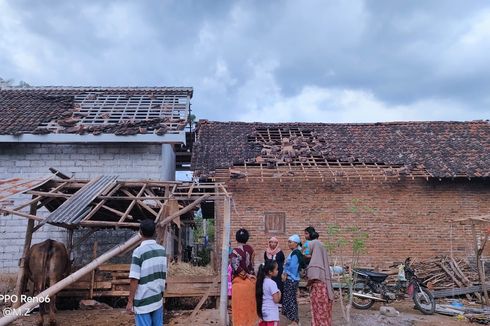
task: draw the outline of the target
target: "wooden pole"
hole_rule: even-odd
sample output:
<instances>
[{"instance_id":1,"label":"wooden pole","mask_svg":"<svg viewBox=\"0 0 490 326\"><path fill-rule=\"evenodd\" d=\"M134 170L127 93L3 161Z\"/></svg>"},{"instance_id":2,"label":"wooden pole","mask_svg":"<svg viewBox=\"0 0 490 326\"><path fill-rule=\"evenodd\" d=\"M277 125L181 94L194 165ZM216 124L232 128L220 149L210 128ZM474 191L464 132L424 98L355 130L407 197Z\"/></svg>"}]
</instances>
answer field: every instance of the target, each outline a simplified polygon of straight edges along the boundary
<instances>
[{"instance_id":1,"label":"wooden pole","mask_svg":"<svg viewBox=\"0 0 490 326\"><path fill-rule=\"evenodd\" d=\"M93 294L95 278L95 268L91 273L91 279L89 295L89 299L93 299ZM95 240L93 246L93 259L96 259L97 255L97 244L98 246L97 240Z\"/></svg>"},{"instance_id":2,"label":"wooden pole","mask_svg":"<svg viewBox=\"0 0 490 326\"><path fill-rule=\"evenodd\" d=\"M142 237L138 234L124 243L113 248L113 249L97 258L79 270L53 285L40 293L29 302L26 303L17 309L16 313L0 318L0 326L5 326L9 324L37 306L41 298L51 297L67 286L73 283L105 262L115 256L124 251L128 248L141 241Z\"/></svg>"},{"instance_id":3,"label":"wooden pole","mask_svg":"<svg viewBox=\"0 0 490 326\"><path fill-rule=\"evenodd\" d=\"M224 209L223 232L222 242L221 277L220 306L220 324L224 326L228 325L228 282L227 278L228 274L228 263L229 259L228 254L228 247L230 239L231 215L231 200L229 196L226 196L224 200Z\"/></svg>"},{"instance_id":4,"label":"wooden pole","mask_svg":"<svg viewBox=\"0 0 490 326\"><path fill-rule=\"evenodd\" d=\"M67 250L68 256L70 260L72 259L73 241L73 234L74 230L72 229L68 229L68 244L67 242L68 247Z\"/></svg>"},{"instance_id":5,"label":"wooden pole","mask_svg":"<svg viewBox=\"0 0 490 326\"><path fill-rule=\"evenodd\" d=\"M25 286L26 282L26 272L25 259L27 255L31 245L34 226L34 219L28 219L28 225L27 223L26 233L23 252L19 265L19 271L16 284L15 293L17 296L17 298L20 298ZM35 215L37 211L37 203L31 203L30 210L30 215ZM17 300L13 305L14 308L18 308L20 305L20 300Z\"/></svg>"},{"instance_id":6,"label":"wooden pole","mask_svg":"<svg viewBox=\"0 0 490 326\"><path fill-rule=\"evenodd\" d=\"M156 222L161 226L165 226L164 225L170 222L193 209L198 205L204 200L208 198L210 196L209 194L205 194L188 205L184 208L171 215L167 217L162 221L161 221Z\"/></svg>"},{"instance_id":7,"label":"wooden pole","mask_svg":"<svg viewBox=\"0 0 490 326\"><path fill-rule=\"evenodd\" d=\"M473 223L472 222L471 226L474 243L475 255L477 266L477 268L480 280L482 286L482 290L484 295L484 304L488 304L490 302L488 296L487 289L485 281L485 277L483 273L480 255L480 251L478 245L476 230L475 224Z\"/></svg>"}]
</instances>

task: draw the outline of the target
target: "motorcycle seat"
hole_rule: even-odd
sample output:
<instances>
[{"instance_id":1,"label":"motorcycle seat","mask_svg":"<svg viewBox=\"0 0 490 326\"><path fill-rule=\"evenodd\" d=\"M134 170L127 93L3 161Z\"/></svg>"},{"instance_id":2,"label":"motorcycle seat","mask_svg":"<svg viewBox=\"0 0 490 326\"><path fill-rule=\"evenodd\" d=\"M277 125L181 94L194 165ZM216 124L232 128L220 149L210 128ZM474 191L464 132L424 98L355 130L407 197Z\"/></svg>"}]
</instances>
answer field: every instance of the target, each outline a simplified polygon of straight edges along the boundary
<instances>
[{"instance_id":1,"label":"motorcycle seat","mask_svg":"<svg viewBox=\"0 0 490 326\"><path fill-rule=\"evenodd\" d=\"M373 281L378 282L383 282L388 276L388 274L384 273L374 272L369 270L365 270L359 269L355 271L363 275L365 275L372 279Z\"/></svg>"}]
</instances>

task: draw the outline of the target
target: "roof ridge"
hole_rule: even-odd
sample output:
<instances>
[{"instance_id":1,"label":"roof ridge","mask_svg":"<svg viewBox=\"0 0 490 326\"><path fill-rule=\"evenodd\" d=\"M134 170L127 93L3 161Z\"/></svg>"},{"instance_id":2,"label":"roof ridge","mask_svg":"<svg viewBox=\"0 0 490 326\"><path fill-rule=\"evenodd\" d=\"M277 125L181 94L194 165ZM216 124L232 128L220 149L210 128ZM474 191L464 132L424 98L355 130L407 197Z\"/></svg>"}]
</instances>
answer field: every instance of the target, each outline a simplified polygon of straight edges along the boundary
<instances>
[{"instance_id":1,"label":"roof ridge","mask_svg":"<svg viewBox=\"0 0 490 326\"><path fill-rule=\"evenodd\" d=\"M15 91L43 90L181 90L192 91L193 89L192 87L182 86L60 86L51 85L47 86L28 86L24 87L8 86L3 86L0 90Z\"/></svg>"},{"instance_id":2,"label":"roof ridge","mask_svg":"<svg viewBox=\"0 0 490 326\"><path fill-rule=\"evenodd\" d=\"M198 123L205 124L226 124L255 125L275 125L279 126L284 125L284 126L291 125L297 126L298 125L312 126L341 125L349 125L358 126L373 125L371 126L380 125L411 125L434 124L490 124L490 120L486 119L474 120L459 121L451 120L446 121L440 120L407 121L396 121L374 122L346 122L348 123L342 122L255 122L233 121L213 121L205 119L201 119Z\"/></svg>"}]
</instances>

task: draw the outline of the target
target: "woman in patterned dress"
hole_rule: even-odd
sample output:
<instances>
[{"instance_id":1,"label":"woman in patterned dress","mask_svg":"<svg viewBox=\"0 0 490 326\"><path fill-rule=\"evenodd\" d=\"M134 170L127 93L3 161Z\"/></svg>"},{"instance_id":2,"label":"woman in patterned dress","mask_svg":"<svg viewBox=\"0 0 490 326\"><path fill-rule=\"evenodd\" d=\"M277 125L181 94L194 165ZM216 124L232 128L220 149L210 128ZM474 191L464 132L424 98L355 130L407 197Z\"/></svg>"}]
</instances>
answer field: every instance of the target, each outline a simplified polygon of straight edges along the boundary
<instances>
[{"instance_id":1,"label":"woman in patterned dress","mask_svg":"<svg viewBox=\"0 0 490 326\"><path fill-rule=\"evenodd\" d=\"M322 243L318 240L314 240L309 243L311 255L311 259L307 269L308 286L310 291L310 296L312 316L311 326L332 326L332 306L334 298L333 287L332 289L330 266L327 252Z\"/></svg>"},{"instance_id":2,"label":"woman in patterned dress","mask_svg":"<svg viewBox=\"0 0 490 326\"><path fill-rule=\"evenodd\" d=\"M255 326L258 320L256 310L255 287L256 278L254 272L254 251L252 247L246 244L249 238L249 232L245 229L239 229L236 234L237 247L233 249L231 256L231 266L233 271L232 290L232 318L234 326Z\"/></svg>"}]
</instances>

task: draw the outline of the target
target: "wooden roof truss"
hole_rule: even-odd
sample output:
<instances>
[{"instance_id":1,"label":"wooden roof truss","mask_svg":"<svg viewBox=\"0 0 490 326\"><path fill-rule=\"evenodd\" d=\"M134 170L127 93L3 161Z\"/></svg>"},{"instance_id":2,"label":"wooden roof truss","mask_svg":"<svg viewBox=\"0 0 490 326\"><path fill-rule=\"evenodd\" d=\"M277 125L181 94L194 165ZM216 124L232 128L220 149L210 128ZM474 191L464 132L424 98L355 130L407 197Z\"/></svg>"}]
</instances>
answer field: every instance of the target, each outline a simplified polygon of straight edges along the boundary
<instances>
[{"instance_id":1,"label":"wooden roof truss","mask_svg":"<svg viewBox=\"0 0 490 326\"><path fill-rule=\"evenodd\" d=\"M12 214L39 221L37 228L46 223L64 227L70 229L82 227L101 228L138 228L140 219L151 218L156 221L160 221L165 218L165 208L169 200L174 200L185 205L194 201L206 199L207 201L221 199L228 195L225 188L222 184L210 183L198 183L166 182L146 180L138 181L121 181L112 179L103 187L95 180L57 179L50 180L41 186L25 192L25 194L32 195L32 199L13 207L1 208L0 211L7 214ZM44 207L51 212L47 217L39 216L28 213L22 210L34 204L37 210ZM63 205L69 203L70 199L77 197L77 200L68 208L63 210L68 214L55 214L63 209ZM93 185L88 193L91 197L87 201L87 196L80 196L81 192ZM57 216L53 220L50 216ZM98 189L92 189L98 185Z\"/></svg>"}]
</instances>

